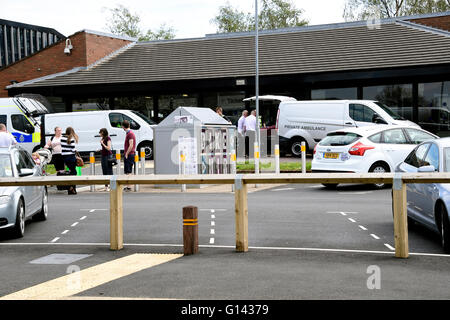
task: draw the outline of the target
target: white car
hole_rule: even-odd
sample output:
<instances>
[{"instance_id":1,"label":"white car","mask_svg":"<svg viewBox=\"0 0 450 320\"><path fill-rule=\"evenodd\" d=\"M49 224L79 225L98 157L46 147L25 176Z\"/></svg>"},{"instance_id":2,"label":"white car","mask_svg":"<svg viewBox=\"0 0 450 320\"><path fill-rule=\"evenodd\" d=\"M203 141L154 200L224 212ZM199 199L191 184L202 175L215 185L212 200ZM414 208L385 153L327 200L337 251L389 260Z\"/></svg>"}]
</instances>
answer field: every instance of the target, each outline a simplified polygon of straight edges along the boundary
<instances>
[{"instance_id":1,"label":"white car","mask_svg":"<svg viewBox=\"0 0 450 320\"><path fill-rule=\"evenodd\" d=\"M314 150L314 155L311 168L313 172L350 172L354 173L377 172L393 172L398 164L403 161L406 157L416 146L416 145L425 141L438 138L436 135L422 129L395 125L377 125L363 127L338 130L328 133L326 137L317 144ZM332 188L337 186L337 184L323 184L327 187ZM385 184L376 184L375 188L383 188Z\"/></svg>"}]
</instances>

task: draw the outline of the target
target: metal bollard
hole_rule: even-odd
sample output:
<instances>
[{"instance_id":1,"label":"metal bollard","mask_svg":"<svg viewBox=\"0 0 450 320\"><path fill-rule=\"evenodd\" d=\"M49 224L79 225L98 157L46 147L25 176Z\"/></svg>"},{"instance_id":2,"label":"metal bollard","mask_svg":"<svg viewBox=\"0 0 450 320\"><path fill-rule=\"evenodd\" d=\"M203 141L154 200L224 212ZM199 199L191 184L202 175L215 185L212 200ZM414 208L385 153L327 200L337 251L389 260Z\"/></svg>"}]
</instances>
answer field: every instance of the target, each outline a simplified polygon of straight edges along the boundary
<instances>
[{"instance_id":1,"label":"metal bollard","mask_svg":"<svg viewBox=\"0 0 450 320\"><path fill-rule=\"evenodd\" d=\"M120 175L121 173L121 157L120 150L116 150L116 158L117 162L116 167L116 175Z\"/></svg>"},{"instance_id":2,"label":"metal bollard","mask_svg":"<svg viewBox=\"0 0 450 320\"><path fill-rule=\"evenodd\" d=\"M185 163L186 157L183 152L184 151L180 151L180 169L181 175L185 175ZM186 190L186 184L182 184L181 187L181 192L185 192Z\"/></svg>"},{"instance_id":3,"label":"metal bollard","mask_svg":"<svg viewBox=\"0 0 450 320\"><path fill-rule=\"evenodd\" d=\"M190 255L198 253L198 208L194 206L190 206L186 207L183 207L183 235L184 255Z\"/></svg>"},{"instance_id":4,"label":"metal bollard","mask_svg":"<svg viewBox=\"0 0 450 320\"><path fill-rule=\"evenodd\" d=\"M236 169L237 163L236 152L237 151L233 150L231 152L231 160L230 158L231 164L231 174L237 175L236 174ZM234 192L234 188L235 188L234 184L232 184L232 192Z\"/></svg>"},{"instance_id":5,"label":"metal bollard","mask_svg":"<svg viewBox=\"0 0 450 320\"><path fill-rule=\"evenodd\" d=\"M260 155L259 150L259 146L257 142L255 142L254 145L254 152L255 170L255 174L259 174L260 172L260 170L259 165L260 165L259 161ZM255 188L258 188L258 184L255 184Z\"/></svg>"},{"instance_id":6,"label":"metal bollard","mask_svg":"<svg viewBox=\"0 0 450 320\"><path fill-rule=\"evenodd\" d=\"M302 163L302 172L303 174L306 173L306 146L305 141L302 141L301 147Z\"/></svg>"},{"instance_id":7,"label":"metal bollard","mask_svg":"<svg viewBox=\"0 0 450 320\"><path fill-rule=\"evenodd\" d=\"M89 160L91 169L90 172L91 175L95 175L95 159L94 152L90 152L90 156ZM90 192L94 192L95 190L95 185L91 185L90 188Z\"/></svg>"},{"instance_id":8,"label":"metal bollard","mask_svg":"<svg viewBox=\"0 0 450 320\"><path fill-rule=\"evenodd\" d=\"M260 153L259 152L259 147L257 142L255 142L254 145L254 152L255 170L255 174L259 174L260 173L259 166L260 163L259 162Z\"/></svg>"},{"instance_id":9,"label":"metal bollard","mask_svg":"<svg viewBox=\"0 0 450 320\"><path fill-rule=\"evenodd\" d=\"M140 164L141 162L141 174L144 175L145 175L145 150L146 149L142 148L140 150L140 155L141 159Z\"/></svg>"},{"instance_id":10,"label":"metal bollard","mask_svg":"<svg viewBox=\"0 0 450 320\"><path fill-rule=\"evenodd\" d=\"M134 173L135 175L139 175L139 171L138 167L139 161L139 156L136 152L134 159L135 163L134 168ZM135 184L134 188L136 193L137 191L138 193L140 185L136 184Z\"/></svg>"},{"instance_id":11,"label":"metal bollard","mask_svg":"<svg viewBox=\"0 0 450 320\"><path fill-rule=\"evenodd\" d=\"M275 147L274 151L275 159L275 172L276 174L280 174L280 155L279 144L276 144Z\"/></svg>"}]
</instances>

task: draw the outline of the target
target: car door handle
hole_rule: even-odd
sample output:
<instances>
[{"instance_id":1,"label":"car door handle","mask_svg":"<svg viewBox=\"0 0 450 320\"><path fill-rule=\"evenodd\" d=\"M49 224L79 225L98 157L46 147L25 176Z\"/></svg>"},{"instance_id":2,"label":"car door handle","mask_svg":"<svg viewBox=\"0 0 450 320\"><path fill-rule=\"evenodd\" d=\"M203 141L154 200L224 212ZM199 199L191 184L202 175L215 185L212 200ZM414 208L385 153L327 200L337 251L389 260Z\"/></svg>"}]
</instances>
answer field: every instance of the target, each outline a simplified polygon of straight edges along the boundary
<instances>
[{"instance_id":1,"label":"car door handle","mask_svg":"<svg viewBox=\"0 0 450 320\"><path fill-rule=\"evenodd\" d=\"M346 122L345 125L352 125L354 124L350 122Z\"/></svg>"},{"instance_id":2,"label":"car door handle","mask_svg":"<svg viewBox=\"0 0 450 320\"><path fill-rule=\"evenodd\" d=\"M117 136L117 134L112 134L109 136Z\"/></svg>"},{"instance_id":3,"label":"car door handle","mask_svg":"<svg viewBox=\"0 0 450 320\"><path fill-rule=\"evenodd\" d=\"M98 137L102 137L100 135L97 135L93 136L97 138Z\"/></svg>"}]
</instances>

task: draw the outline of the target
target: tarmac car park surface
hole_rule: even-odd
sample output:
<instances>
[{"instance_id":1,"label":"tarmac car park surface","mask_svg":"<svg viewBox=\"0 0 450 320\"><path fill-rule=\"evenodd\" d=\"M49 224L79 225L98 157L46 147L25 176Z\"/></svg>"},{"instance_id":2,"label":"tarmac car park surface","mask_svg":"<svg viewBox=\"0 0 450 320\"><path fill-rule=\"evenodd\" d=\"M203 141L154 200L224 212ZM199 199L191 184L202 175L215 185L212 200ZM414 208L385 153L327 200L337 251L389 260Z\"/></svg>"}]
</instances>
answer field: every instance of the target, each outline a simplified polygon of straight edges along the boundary
<instances>
[{"instance_id":1,"label":"tarmac car park surface","mask_svg":"<svg viewBox=\"0 0 450 320\"><path fill-rule=\"evenodd\" d=\"M44 299L109 299L122 298L145 299L269 299L448 299L450 256L443 254L438 237L420 226L409 226L410 257L406 259L395 259L390 189L374 190L364 185L343 185L334 190L327 190L319 185L282 185L267 189L251 189L249 196L249 253L235 253L234 195L229 188L219 193L144 192L124 194L124 250L109 251L109 194L104 192L81 192L75 197L68 197L64 192L49 191L49 217L46 223L34 222L27 224L27 233L23 239L10 239L3 237L0 241L0 272L3 276L0 285L0 297L15 299L39 298ZM182 220L182 207L189 205L199 206L199 254L183 257ZM66 284L62 291L54 288L59 278L63 284L74 271L80 270L82 286L69 290ZM369 284L373 269L379 270L379 283L374 287ZM149 261L154 258L165 260L161 262ZM137 259L132 265L129 259Z\"/></svg>"}]
</instances>

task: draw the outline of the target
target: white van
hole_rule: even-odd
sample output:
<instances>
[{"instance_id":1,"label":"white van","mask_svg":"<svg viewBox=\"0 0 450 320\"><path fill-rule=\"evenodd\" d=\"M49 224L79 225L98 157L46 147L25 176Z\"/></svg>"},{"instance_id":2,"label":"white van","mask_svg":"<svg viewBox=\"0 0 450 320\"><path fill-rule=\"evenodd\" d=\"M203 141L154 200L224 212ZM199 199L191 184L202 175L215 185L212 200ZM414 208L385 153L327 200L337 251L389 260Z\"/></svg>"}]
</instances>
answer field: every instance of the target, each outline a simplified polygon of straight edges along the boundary
<instances>
[{"instance_id":1,"label":"white van","mask_svg":"<svg viewBox=\"0 0 450 320\"><path fill-rule=\"evenodd\" d=\"M375 124L384 124L420 127L415 123L405 119L380 102L368 100L315 100L311 101L282 101L279 106L277 121L277 127L280 141L280 151L283 153L291 153L295 156L301 156L301 142L305 141L307 150L312 151L317 143L326 136L328 132L348 127L355 127L366 126Z\"/></svg>"},{"instance_id":2,"label":"white van","mask_svg":"<svg viewBox=\"0 0 450 320\"><path fill-rule=\"evenodd\" d=\"M104 110L102 111L85 111L65 113L57 113L42 115L41 120L42 131L45 132L41 143L44 144L54 135L54 127L61 127L64 133L67 127L73 127L79 138L79 142L77 146L77 151L82 155L87 155L91 152L95 152L101 148L99 130L106 127L111 138L113 150L124 150L125 132L122 127L122 123L125 119L129 121L131 130L135 133L136 139L137 149L138 153L142 147L145 149L146 159L151 159L153 155L153 128L157 125L145 116L136 111L126 110Z\"/></svg>"},{"instance_id":3,"label":"white van","mask_svg":"<svg viewBox=\"0 0 450 320\"><path fill-rule=\"evenodd\" d=\"M47 108L43 104L36 100L29 98L19 97L21 98L0 98L0 123L5 124L7 129L15 138L20 145L22 147L30 153L34 152L40 147L41 137L39 122L39 118L34 118L49 112Z\"/></svg>"}]
</instances>

